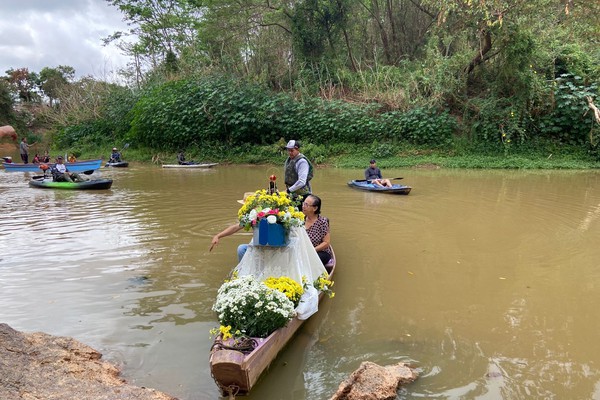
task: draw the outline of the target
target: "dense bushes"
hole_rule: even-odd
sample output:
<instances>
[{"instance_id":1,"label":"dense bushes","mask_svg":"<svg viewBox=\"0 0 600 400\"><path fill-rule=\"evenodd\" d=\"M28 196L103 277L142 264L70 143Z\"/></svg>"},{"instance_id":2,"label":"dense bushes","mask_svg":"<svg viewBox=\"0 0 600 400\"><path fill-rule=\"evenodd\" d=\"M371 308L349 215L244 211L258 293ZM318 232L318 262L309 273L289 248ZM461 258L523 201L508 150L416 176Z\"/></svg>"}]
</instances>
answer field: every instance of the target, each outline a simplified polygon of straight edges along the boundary
<instances>
[{"instance_id":1,"label":"dense bushes","mask_svg":"<svg viewBox=\"0 0 600 400\"><path fill-rule=\"evenodd\" d=\"M340 101L328 101L312 98L300 101L286 94L274 94L258 86L231 80L211 77L198 80L190 79L168 82L145 93L133 107L130 138L138 143L160 149L172 149L209 143L222 142L232 145L247 143L266 145L273 143L282 138L295 138L306 139L312 143L365 142L388 140L403 141L416 144L442 145L450 142L456 123L448 113L439 113L432 109L416 109L407 113L391 112L382 112L379 105L359 106Z\"/></svg>"}]
</instances>

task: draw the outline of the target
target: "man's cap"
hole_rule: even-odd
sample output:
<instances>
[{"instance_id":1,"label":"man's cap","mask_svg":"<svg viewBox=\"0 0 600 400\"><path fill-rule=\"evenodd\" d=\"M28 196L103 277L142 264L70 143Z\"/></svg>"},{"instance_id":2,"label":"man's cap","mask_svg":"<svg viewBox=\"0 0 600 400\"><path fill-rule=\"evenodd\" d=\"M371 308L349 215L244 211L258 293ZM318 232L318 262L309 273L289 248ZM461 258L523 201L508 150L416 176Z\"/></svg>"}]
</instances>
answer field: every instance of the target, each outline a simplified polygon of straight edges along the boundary
<instances>
[{"instance_id":1,"label":"man's cap","mask_svg":"<svg viewBox=\"0 0 600 400\"><path fill-rule=\"evenodd\" d=\"M57 159L63 159L63 157L62 156L58 156Z\"/></svg>"},{"instance_id":2,"label":"man's cap","mask_svg":"<svg viewBox=\"0 0 600 400\"><path fill-rule=\"evenodd\" d=\"M245 204L245 202L249 196L253 195L256 193L254 192L245 192L242 200L237 200L237 202L241 204Z\"/></svg>"},{"instance_id":3,"label":"man's cap","mask_svg":"<svg viewBox=\"0 0 600 400\"><path fill-rule=\"evenodd\" d=\"M370 162L371 164L375 164L376 162L376 160L375 159L371 159Z\"/></svg>"},{"instance_id":4,"label":"man's cap","mask_svg":"<svg viewBox=\"0 0 600 400\"><path fill-rule=\"evenodd\" d=\"M119 150L115 147L111 150L115 151Z\"/></svg>"},{"instance_id":5,"label":"man's cap","mask_svg":"<svg viewBox=\"0 0 600 400\"><path fill-rule=\"evenodd\" d=\"M286 148L287 149L292 149L294 148L299 149L301 146L300 141L296 140L291 140L287 143Z\"/></svg>"}]
</instances>

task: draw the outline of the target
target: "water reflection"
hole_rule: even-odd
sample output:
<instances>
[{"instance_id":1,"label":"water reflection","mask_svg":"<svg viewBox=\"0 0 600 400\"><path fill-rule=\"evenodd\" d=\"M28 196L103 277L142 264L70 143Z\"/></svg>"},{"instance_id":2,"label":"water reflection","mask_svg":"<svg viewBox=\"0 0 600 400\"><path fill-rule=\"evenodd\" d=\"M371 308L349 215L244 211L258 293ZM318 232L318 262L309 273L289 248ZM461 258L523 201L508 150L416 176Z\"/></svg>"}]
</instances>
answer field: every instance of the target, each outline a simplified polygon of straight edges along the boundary
<instances>
[{"instance_id":1,"label":"water reflection","mask_svg":"<svg viewBox=\"0 0 600 400\"><path fill-rule=\"evenodd\" d=\"M339 383L366 360L386 365L402 361L412 364L422 373L418 381L398 392L401 399L592 398L600 396L599 349L593 345L600 323L593 318L599 299L600 272L596 267L600 252L595 242L600 232L600 189L597 173L584 171L385 171L388 176L405 176L404 183L414 187L409 196L394 196L362 192L348 188L345 183L362 175L360 170L318 169L312 186L323 200L323 214L331 219L333 244L339 259L334 299L327 299L316 318L309 320L248 397L252 399L325 399L335 392ZM225 239L209 254L210 237L234 221L242 193L267 186L267 175L280 172L276 167L220 166L212 170L165 170L150 166L134 166L125 170L102 170L100 175L114 179L112 190L95 192L69 192L28 188L29 174L0 172L1 217L0 224L0 319L17 329L72 336L100 350L108 359L122 366L126 377L137 384L157 388L187 400L218 398L218 392L208 369L209 331L218 322L210 309L218 288L235 262L236 245L251 240L247 233Z\"/></svg>"}]
</instances>

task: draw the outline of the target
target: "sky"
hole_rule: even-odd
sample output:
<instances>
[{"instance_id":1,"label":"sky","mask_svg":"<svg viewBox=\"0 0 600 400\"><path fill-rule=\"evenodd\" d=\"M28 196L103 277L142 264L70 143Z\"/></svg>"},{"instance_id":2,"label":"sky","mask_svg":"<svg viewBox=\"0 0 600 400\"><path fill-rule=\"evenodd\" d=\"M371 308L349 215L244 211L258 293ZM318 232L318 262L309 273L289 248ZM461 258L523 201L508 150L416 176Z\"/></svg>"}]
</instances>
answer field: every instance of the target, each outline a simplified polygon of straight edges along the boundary
<instances>
[{"instance_id":1,"label":"sky","mask_svg":"<svg viewBox=\"0 0 600 400\"><path fill-rule=\"evenodd\" d=\"M123 21L121 12L105 0L0 0L0 76L6 75L5 70L27 67L30 71L39 73L44 67L56 67L67 64L75 69L77 78L88 75L107 81L117 81L116 71L126 65L128 60L114 44L103 46L102 39L119 30L127 30L127 24Z\"/></svg>"}]
</instances>

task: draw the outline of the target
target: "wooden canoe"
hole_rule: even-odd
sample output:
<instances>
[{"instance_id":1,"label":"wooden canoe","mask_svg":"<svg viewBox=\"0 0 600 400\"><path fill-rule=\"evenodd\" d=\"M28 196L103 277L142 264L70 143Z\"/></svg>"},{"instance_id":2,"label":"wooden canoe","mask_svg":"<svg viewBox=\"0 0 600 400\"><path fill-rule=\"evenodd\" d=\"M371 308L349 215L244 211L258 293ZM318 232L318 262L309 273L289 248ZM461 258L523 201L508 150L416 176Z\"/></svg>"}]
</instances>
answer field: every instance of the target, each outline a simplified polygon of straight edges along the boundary
<instances>
[{"instance_id":1,"label":"wooden canoe","mask_svg":"<svg viewBox=\"0 0 600 400\"><path fill-rule=\"evenodd\" d=\"M252 338L256 343L256 348L246 355L240 351L220 348L214 345L211 351L209 361L212 375L223 396L238 395L247 395L260 377L305 321L294 317L286 326L277 330L265 338ZM336 265L335 253L331 261L326 267L329 272L329 280L333 277ZM324 296L322 291L319 295L319 303ZM217 337L215 344L219 338Z\"/></svg>"},{"instance_id":2,"label":"wooden canoe","mask_svg":"<svg viewBox=\"0 0 600 400\"><path fill-rule=\"evenodd\" d=\"M200 169L211 168L219 164L217 163L202 163L200 164L191 164L187 165L173 164L164 164L163 163L162 168L183 168L196 169Z\"/></svg>"},{"instance_id":3,"label":"wooden canoe","mask_svg":"<svg viewBox=\"0 0 600 400\"><path fill-rule=\"evenodd\" d=\"M396 194L400 194L405 195L409 194L412 188L409 186L394 184L390 187L381 187L364 180L353 180L348 182L348 186L357 189L361 190L381 193Z\"/></svg>"}]
</instances>

